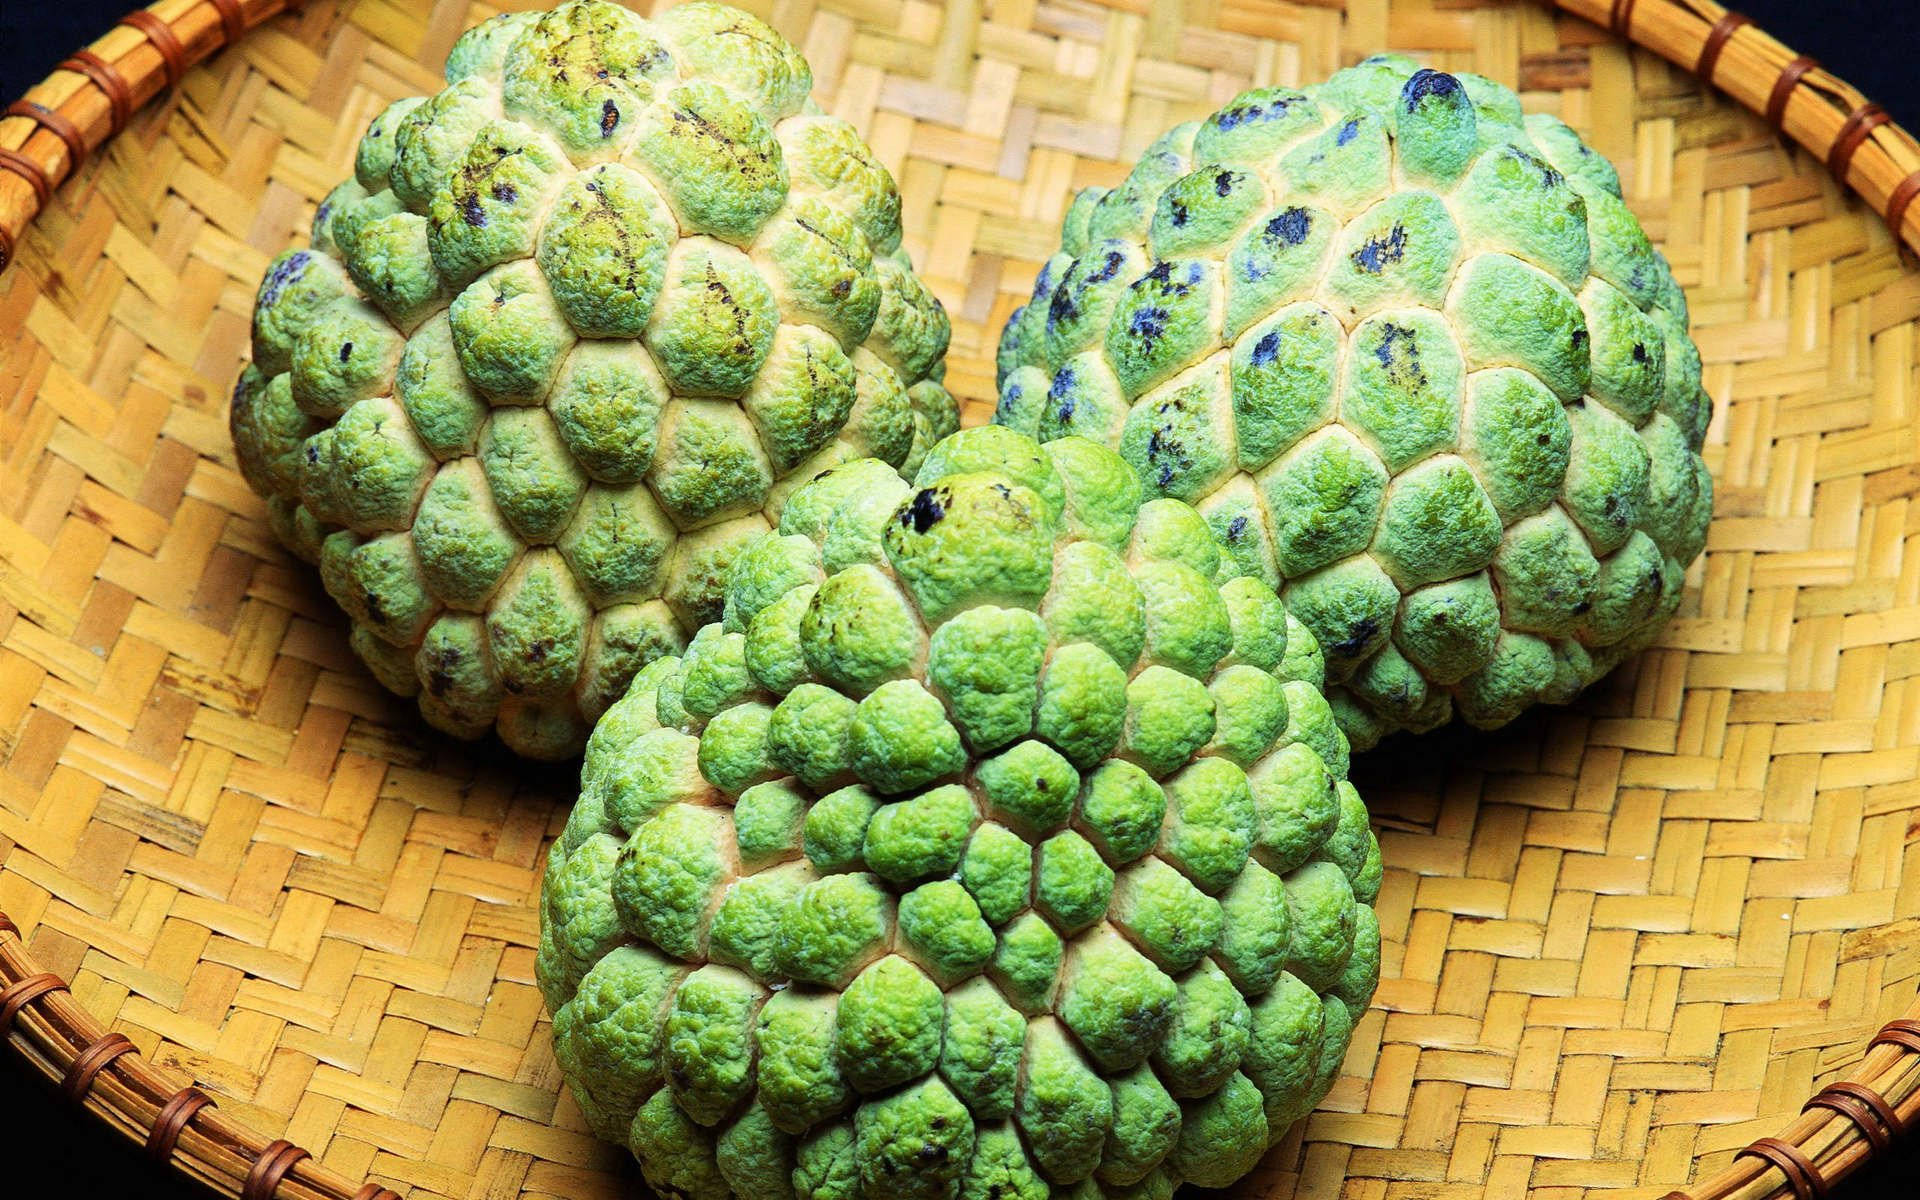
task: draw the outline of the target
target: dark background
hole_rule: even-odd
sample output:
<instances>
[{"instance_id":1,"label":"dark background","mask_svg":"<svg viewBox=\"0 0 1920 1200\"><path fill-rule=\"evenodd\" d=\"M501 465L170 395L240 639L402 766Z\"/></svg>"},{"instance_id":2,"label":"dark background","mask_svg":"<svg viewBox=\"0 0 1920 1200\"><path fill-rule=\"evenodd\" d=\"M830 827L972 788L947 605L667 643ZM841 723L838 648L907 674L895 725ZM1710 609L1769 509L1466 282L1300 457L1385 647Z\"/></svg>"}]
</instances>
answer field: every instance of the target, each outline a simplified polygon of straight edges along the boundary
<instances>
[{"instance_id":1,"label":"dark background","mask_svg":"<svg viewBox=\"0 0 1920 1200\"><path fill-rule=\"evenodd\" d=\"M1882 105L1910 129L1920 130L1920 87L1912 63L1914 48L1920 44L1920 5L1911 0L1744 0L1738 7L1796 51L1811 55ZM140 1195L152 1200L205 1200L206 1194L149 1168L131 1146L105 1134L97 1124L76 1118L57 1097L7 1056L0 1058L0 1116L6 1124L0 1143L12 1148L11 1159L60 1165L56 1194L74 1196ZM0 0L0 103L12 101L72 50L100 35L131 6L127 0ZM1909 1148L1835 1193L1834 1200L1911 1199L1920 1193L1920 1152Z\"/></svg>"}]
</instances>

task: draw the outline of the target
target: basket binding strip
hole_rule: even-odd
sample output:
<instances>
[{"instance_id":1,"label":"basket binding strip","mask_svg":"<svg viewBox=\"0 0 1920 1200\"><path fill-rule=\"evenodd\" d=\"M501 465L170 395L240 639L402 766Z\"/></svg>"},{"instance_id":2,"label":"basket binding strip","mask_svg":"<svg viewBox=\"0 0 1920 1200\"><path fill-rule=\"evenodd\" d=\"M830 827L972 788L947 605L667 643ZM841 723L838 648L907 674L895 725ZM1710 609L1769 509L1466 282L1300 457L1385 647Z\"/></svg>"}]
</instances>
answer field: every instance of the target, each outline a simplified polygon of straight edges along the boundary
<instances>
[{"instance_id":1,"label":"basket binding strip","mask_svg":"<svg viewBox=\"0 0 1920 1200\"><path fill-rule=\"evenodd\" d=\"M246 1200L272 1195L377 1200L396 1194L375 1183L357 1185L322 1166L290 1139L265 1140L221 1112L209 1094L141 1057L130 1038L93 1023L54 974L38 970L11 921L0 911L0 1035L78 1103L145 1144L152 1155ZM1606 26L1716 84L1822 159L1836 178L1860 192L1901 239L1920 248L1920 147L1878 109L1805 57L1795 57L1740 15L1701 0L1556 0L1557 7ZM128 125L139 106L183 80L191 66L282 11L298 13L301 6L278 0L171 0L132 14L114 32L62 64L61 71L0 119L0 268L9 263L28 224L93 152ZM1727 1170L1670 1197L1698 1200L1769 1195L1815 1196L1920 1119L1920 1002L1910 1017L1887 1023L1850 1077L1821 1089L1789 1127L1739 1150ZM0 614L11 599L0 589Z\"/></svg>"}]
</instances>

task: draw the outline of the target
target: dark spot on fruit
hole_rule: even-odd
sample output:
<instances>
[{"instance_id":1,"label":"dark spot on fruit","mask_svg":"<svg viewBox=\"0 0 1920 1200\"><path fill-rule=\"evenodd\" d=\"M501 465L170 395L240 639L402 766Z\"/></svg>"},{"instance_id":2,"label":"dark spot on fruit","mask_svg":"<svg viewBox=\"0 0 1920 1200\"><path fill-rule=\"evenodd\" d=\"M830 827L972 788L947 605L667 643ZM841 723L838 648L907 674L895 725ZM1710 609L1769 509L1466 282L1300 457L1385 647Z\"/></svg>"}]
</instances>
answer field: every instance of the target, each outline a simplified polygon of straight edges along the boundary
<instances>
[{"instance_id":1,"label":"dark spot on fruit","mask_svg":"<svg viewBox=\"0 0 1920 1200\"><path fill-rule=\"evenodd\" d=\"M1291 105L1287 97L1275 97L1264 103L1257 102L1231 106L1216 113L1213 120L1217 128L1223 131L1230 131L1242 125L1270 121L1285 115Z\"/></svg>"},{"instance_id":2,"label":"dark spot on fruit","mask_svg":"<svg viewBox=\"0 0 1920 1200\"><path fill-rule=\"evenodd\" d=\"M1280 333L1276 330L1264 334L1255 345L1250 356L1251 365L1258 367L1267 366L1275 360L1280 342Z\"/></svg>"},{"instance_id":3,"label":"dark spot on fruit","mask_svg":"<svg viewBox=\"0 0 1920 1200\"><path fill-rule=\"evenodd\" d=\"M1302 207L1294 207L1283 211L1270 220L1265 227L1265 233L1268 240L1296 246L1304 241L1310 232L1312 221L1308 210Z\"/></svg>"},{"instance_id":4,"label":"dark spot on fruit","mask_svg":"<svg viewBox=\"0 0 1920 1200\"><path fill-rule=\"evenodd\" d=\"M1227 540L1231 542L1237 542L1243 537L1249 523L1248 516L1240 515L1233 518L1227 527L1226 534Z\"/></svg>"},{"instance_id":5,"label":"dark spot on fruit","mask_svg":"<svg viewBox=\"0 0 1920 1200\"><path fill-rule=\"evenodd\" d=\"M1416 329L1383 322L1379 342L1374 351L1375 359L1385 371L1390 385L1405 392L1412 392L1426 386L1427 381L1420 358Z\"/></svg>"},{"instance_id":6,"label":"dark spot on fruit","mask_svg":"<svg viewBox=\"0 0 1920 1200\"><path fill-rule=\"evenodd\" d=\"M996 421L1011 417L1015 411L1023 395L1023 389L1018 383L1006 385L996 406Z\"/></svg>"},{"instance_id":7,"label":"dark spot on fruit","mask_svg":"<svg viewBox=\"0 0 1920 1200\"><path fill-rule=\"evenodd\" d=\"M1572 348L1576 350L1583 349L1588 345L1589 335L1585 328L1577 328L1572 331L1570 338Z\"/></svg>"},{"instance_id":8,"label":"dark spot on fruit","mask_svg":"<svg viewBox=\"0 0 1920 1200\"><path fill-rule=\"evenodd\" d=\"M1402 99L1407 110L1411 112L1417 109L1421 100L1429 96L1445 98L1462 90L1459 81L1450 74L1428 68L1422 68L1414 73L1403 86Z\"/></svg>"},{"instance_id":9,"label":"dark spot on fruit","mask_svg":"<svg viewBox=\"0 0 1920 1200\"><path fill-rule=\"evenodd\" d=\"M843 277L835 281L830 290L831 294L837 299L845 299L851 292L851 280Z\"/></svg>"},{"instance_id":10,"label":"dark spot on fruit","mask_svg":"<svg viewBox=\"0 0 1920 1200\"><path fill-rule=\"evenodd\" d=\"M364 598L364 605L369 621L377 625L385 625L387 618L382 600L377 593L367 591Z\"/></svg>"},{"instance_id":11,"label":"dark spot on fruit","mask_svg":"<svg viewBox=\"0 0 1920 1200\"><path fill-rule=\"evenodd\" d=\"M553 639L541 638L529 643L527 650L527 657L533 663L537 664L544 663L553 646Z\"/></svg>"},{"instance_id":12,"label":"dark spot on fruit","mask_svg":"<svg viewBox=\"0 0 1920 1200\"><path fill-rule=\"evenodd\" d=\"M1397 222L1385 236L1370 239L1350 256L1356 268L1365 273L1378 275L1389 265L1400 261L1404 256L1407 238L1404 226Z\"/></svg>"},{"instance_id":13,"label":"dark spot on fruit","mask_svg":"<svg viewBox=\"0 0 1920 1200\"><path fill-rule=\"evenodd\" d=\"M1157 486L1164 491L1170 488L1181 472L1191 469L1193 462L1182 441L1175 436L1170 426L1160 426L1150 435L1147 448L1147 459L1154 469L1153 474ZM1165 413L1178 410L1172 403L1161 405L1160 412Z\"/></svg>"},{"instance_id":14,"label":"dark spot on fruit","mask_svg":"<svg viewBox=\"0 0 1920 1200\"><path fill-rule=\"evenodd\" d=\"M1184 227L1188 219L1188 209L1184 203L1176 201L1171 204L1171 224L1177 228Z\"/></svg>"},{"instance_id":15,"label":"dark spot on fruit","mask_svg":"<svg viewBox=\"0 0 1920 1200\"><path fill-rule=\"evenodd\" d=\"M310 442L305 447L305 457L309 465L317 465L320 460L320 454L317 446Z\"/></svg>"},{"instance_id":16,"label":"dark spot on fruit","mask_svg":"<svg viewBox=\"0 0 1920 1200\"><path fill-rule=\"evenodd\" d=\"M1357 653L1369 644L1378 631L1379 627L1377 620L1368 616L1350 626L1346 636L1328 647L1333 653L1343 656L1349 656Z\"/></svg>"},{"instance_id":17,"label":"dark spot on fruit","mask_svg":"<svg viewBox=\"0 0 1920 1200\"><path fill-rule=\"evenodd\" d=\"M1631 355L1635 362L1644 365L1650 361L1650 355L1644 343L1636 342L1632 348Z\"/></svg>"},{"instance_id":18,"label":"dark spot on fruit","mask_svg":"<svg viewBox=\"0 0 1920 1200\"><path fill-rule=\"evenodd\" d=\"M1233 176L1231 172L1221 171L1215 177L1214 184L1216 195L1223 198L1229 195L1233 186Z\"/></svg>"},{"instance_id":19,"label":"dark spot on fruit","mask_svg":"<svg viewBox=\"0 0 1920 1200\"><path fill-rule=\"evenodd\" d=\"M928 488L918 491L901 517L902 526L909 526L918 534L925 534L944 517L946 510L936 489Z\"/></svg>"},{"instance_id":20,"label":"dark spot on fruit","mask_svg":"<svg viewBox=\"0 0 1920 1200\"><path fill-rule=\"evenodd\" d=\"M471 227L480 228L486 225L488 219L478 195L469 194L461 201L461 214L464 221Z\"/></svg>"},{"instance_id":21,"label":"dark spot on fruit","mask_svg":"<svg viewBox=\"0 0 1920 1200\"><path fill-rule=\"evenodd\" d=\"M517 191L510 182L503 181L495 181L490 189L490 193L495 200L503 204L510 204L516 201L518 197Z\"/></svg>"},{"instance_id":22,"label":"dark spot on fruit","mask_svg":"<svg viewBox=\"0 0 1920 1200\"><path fill-rule=\"evenodd\" d=\"M1336 146L1343 147L1351 143L1357 135L1359 122L1356 118L1346 122L1340 129L1336 135L1335 142Z\"/></svg>"},{"instance_id":23,"label":"dark spot on fruit","mask_svg":"<svg viewBox=\"0 0 1920 1200\"><path fill-rule=\"evenodd\" d=\"M1046 323L1049 330L1054 329L1060 322L1072 319L1078 315L1078 309L1069 280L1062 283L1052 294L1047 311Z\"/></svg>"},{"instance_id":24,"label":"dark spot on fruit","mask_svg":"<svg viewBox=\"0 0 1920 1200\"><path fill-rule=\"evenodd\" d=\"M1120 252L1109 250L1106 255L1102 266L1095 272L1089 276L1089 283L1098 283L1105 282L1115 277L1124 260L1124 256Z\"/></svg>"},{"instance_id":25,"label":"dark spot on fruit","mask_svg":"<svg viewBox=\"0 0 1920 1200\"><path fill-rule=\"evenodd\" d=\"M620 122L621 115L617 106L613 100L609 99L603 103L599 124L602 138L610 137Z\"/></svg>"},{"instance_id":26,"label":"dark spot on fruit","mask_svg":"<svg viewBox=\"0 0 1920 1200\"><path fill-rule=\"evenodd\" d=\"M260 304L270 306L278 300L285 287L299 280L304 274L311 261L310 253L302 249L276 264L268 276L260 298Z\"/></svg>"},{"instance_id":27,"label":"dark spot on fruit","mask_svg":"<svg viewBox=\"0 0 1920 1200\"><path fill-rule=\"evenodd\" d=\"M1169 313L1164 308L1154 307L1148 307L1137 310L1134 314L1129 325L1129 334L1141 340L1145 352L1151 355L1157 342L1165 333Z\"/></svg>"},{"instance_id":28,"label":"dark spot on fruit","mask_svg":"<svg viewBox=\"0 0 1920 1200\"><path fill-rule=\"evenodd\" d=\"M1042 266L1036 277L1035 283L1030 296L1030 301L1035 301L1052 290L1054 286L1052 275L1051 263Z\"/></svg>"},{"instance_id":29,"label":"dark spot on fruit","mask_svg":"<svg viewBox=\"0 0 1920 1200\"><path fill-rule=\"evenodd\" d=\"M338 357L340 363L344 364L349 361L353 348L353 343L349 342L345 342L341 346Z\"/></svg>"}]
</instances>

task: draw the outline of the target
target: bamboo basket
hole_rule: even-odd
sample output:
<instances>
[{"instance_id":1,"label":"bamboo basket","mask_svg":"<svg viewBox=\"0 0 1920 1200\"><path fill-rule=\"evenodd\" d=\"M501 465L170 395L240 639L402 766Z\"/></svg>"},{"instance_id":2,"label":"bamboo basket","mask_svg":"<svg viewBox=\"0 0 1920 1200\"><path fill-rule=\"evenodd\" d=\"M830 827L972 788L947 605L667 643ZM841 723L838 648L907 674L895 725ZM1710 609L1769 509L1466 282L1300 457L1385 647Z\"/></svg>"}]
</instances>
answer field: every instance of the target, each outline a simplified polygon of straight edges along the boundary
<instances>
[{"instance_id":1,"label":"bamboo basket","mask_svg":"<svg viewBox=\"0 0 1920 1200\"><path fill-rule=\"evenodd\" d=\"M1705 0L1378 0L1266 2L778 0L756 6L809 54L822 104L857 124L902 184L910 251L955 318L949 384L985 419L996 330L1030 284L1073 188L1112 181L1158 131L1258 83L1309 81L1379 47L1494 76L1575 125L1621 166L1629 198L1687 286L1716 412L1708 443L1719 513L1680 617L1656 646L1576 702L1489 735L1451 730L1361 757L1357 772L1383 832L1385 975L1333 1092L1238 1191L1248 1197L1818 1197L1920 1116L1920 436L1920 274L1902 268L1899 239L1920 248L1920 145L1846 85ZM492 10L463 0L314 0L162 0L93 43L0 118L0 481L0 1037L78 1106L210 1188L250 1200L621 1195L640 1185L563 1096L531 974L541 851L572 801L569 778L433 735L358 668L316 580L274 545L226 441L225 392L244 355L254 281L349 165L359 130L390 99L435 88L436 66L460 30Z\"/></svg>"}]
</instances>

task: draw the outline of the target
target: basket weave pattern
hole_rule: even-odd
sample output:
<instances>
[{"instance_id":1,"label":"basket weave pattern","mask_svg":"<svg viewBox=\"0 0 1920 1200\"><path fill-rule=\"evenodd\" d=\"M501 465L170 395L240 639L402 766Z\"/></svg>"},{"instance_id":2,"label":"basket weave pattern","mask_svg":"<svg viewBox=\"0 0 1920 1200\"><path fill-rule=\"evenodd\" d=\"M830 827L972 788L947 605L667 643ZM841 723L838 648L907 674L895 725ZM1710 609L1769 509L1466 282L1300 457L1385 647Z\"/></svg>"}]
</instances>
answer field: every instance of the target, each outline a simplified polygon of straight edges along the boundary
<instances>
[{"instance_id":1,"label":"basket weave pattern","mask_svg":"<svg viewBox=\"0 0 1920 1200\"><path fill-rule=\"evenodd\" d=\"M1579 1197L1627 1187L1649 1197L1693 1179L1692 1197L1808 1194L1920 1116L1920 1022L1895 1023L1920 982L1920 589L1920 443L1920 275L1903 272L1883 215L1920 229L1920 205L1898 209L1913 141L1807 68L1790 80L1775 123L1817 145L1854 143L1837 165L1870 203L1847 200L1818 159L1786 151L1760 120L1590 23L1499 0L1169 5L832 0L760 9L809 55L821 104L855 123L901 182L910 251L955 318L948 384L984 420L996 331L1029 288L1074 188L1114 182L1153 135L1258 83L1312 80L1380 46L1515 84L1620 164L1630 200L1686 285L1717 413L1707 449L1720 499L1710 546L1662 643L1576 703L1497 733L1391 743L1360 762L1360 782L1383 827L1385 976L1333 1093L1240 1190L1266 1197ZM349 165L357 133L391 98L434 90L445 49L486 8L459 0L326 2L260 27L282 2L169 0L153 7L175 46L138 21L94 47L129 86L119 99L84 62L30 95L70 126L28 111L0 122L0 222L19 261L0 284L0 906L0 1033L109 1121L213 1186L248 1197L597 1197L638 1185L562 1096L532 975L539 862L572 797L565 778L435 736L360 670L312 573L276 547L226 441L226 389L245 354L253 283ZM1794 57L1708 4L1567 2L1764 106ZM61 185L35 223L39 190L18 157ZM1863 1083L1794 1116L1842 1072ZM174 75L180 86L152 111L133 111ZM198 69L239 21L246 40Z\"/></svg>"}]
</instances>

